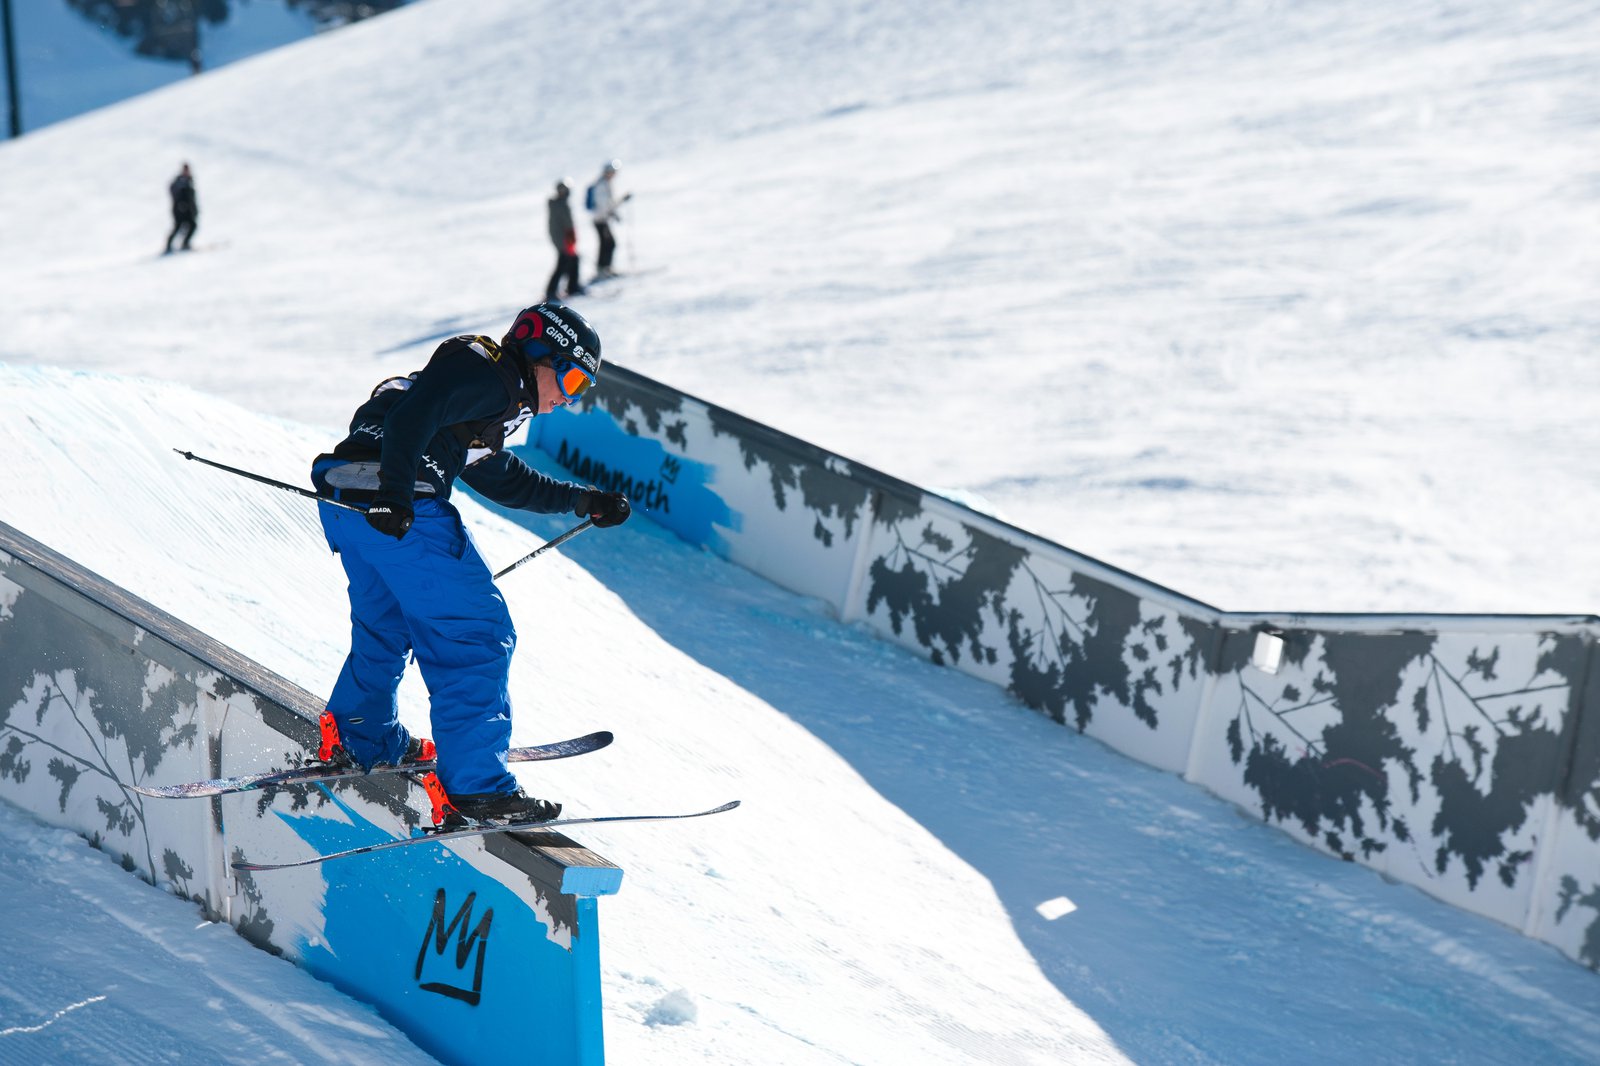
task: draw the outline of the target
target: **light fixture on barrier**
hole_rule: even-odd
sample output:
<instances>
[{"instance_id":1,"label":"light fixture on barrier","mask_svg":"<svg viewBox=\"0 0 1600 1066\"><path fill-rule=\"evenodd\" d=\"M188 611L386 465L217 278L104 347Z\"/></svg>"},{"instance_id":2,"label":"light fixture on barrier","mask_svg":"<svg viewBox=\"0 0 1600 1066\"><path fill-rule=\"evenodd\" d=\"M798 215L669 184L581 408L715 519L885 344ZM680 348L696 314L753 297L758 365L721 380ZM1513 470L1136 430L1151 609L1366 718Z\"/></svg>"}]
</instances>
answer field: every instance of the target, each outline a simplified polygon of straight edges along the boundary
<instances>
[{"instance_id":1,"label":"light fixture on barrier","mask_svg":"<svg viewBox=\"0 0 1600 1066\"><path fill-rule=\"evenodd\" d=\"M1263 629L1257 631L1251 660L1251 664L1257 669L1268 674L1276 674L1281 666L1284 647L1283 633L1273 630Z\"/></svg>"}]
</instances>

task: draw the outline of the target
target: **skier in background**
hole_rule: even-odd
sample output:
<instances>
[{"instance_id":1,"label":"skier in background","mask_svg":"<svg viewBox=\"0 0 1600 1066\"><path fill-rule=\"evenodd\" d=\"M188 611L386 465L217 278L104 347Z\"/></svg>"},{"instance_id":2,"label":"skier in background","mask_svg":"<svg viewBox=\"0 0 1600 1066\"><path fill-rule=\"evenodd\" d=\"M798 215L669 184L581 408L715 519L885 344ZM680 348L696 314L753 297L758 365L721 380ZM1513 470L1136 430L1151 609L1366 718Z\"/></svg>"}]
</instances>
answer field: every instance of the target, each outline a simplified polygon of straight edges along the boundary
<instances>
[{"instance_id":1,"label":"skier in background","mask_svg":"<svg viewBox=\"0 0 1600 1066\"><path fill-rule=\"evenodd\" d=\"M566 297L583 295L584 290L579 280L579 262L575 224L569 202L570 186L563 180L556 183L555 193L548 202L548 226L550 238L556 249L558 262L547 284L545 296L546 301L554 301L562 295L558 290L561 279L566 278Z\"/></svg>"},{"instance_id":2,"label":"skier in background","mask_svg":"<svg viewBox=\"0 0 1600 1066\"><path fill-rule=\"evenodd\" d=\"M170 254L173 250L173 241L181 232L183 236L181 250L190 250L192 238L197 225L198 209L194 183L189 164L184 162L179 174L169 186L174 224L166 242L164 254Z\"/></svg>"},{"instance_id":3,"label":"skier in background","mask_svg":"<svg viewBox=\"0 0 1600 1066\"><path fill-rule=\"evenodd\" d=\"M528 419L566 405L594 385L601 363L599 337L581 314L561 304L544 303L523 310L498 345L486 336L458 336L442 343L421 371L383 381L355 412L346 439L313 462L312 479L321 495L364 508L364 513L322 502L318 507L326 538L347 572L352 624L351 648L322 716L320 758L337 765L405 765L437 757L437 772L424 777L438 824L455 825L467 818L541 822L558 816L561 804L525 795L506 766L512 731L508 676L516 636L510 613L448 496L457 478L502 506L544 513L574 513L603 528L618 525L631 515L627 496L550 478L503 449L506 437ZM410 653L414 653L430 692L433 741L413 736L399 723L396 693Z\"/></svg>"},{"instance_id":4,"label":"skier in background","mask_svg":"<svg viewBox=\"0 0 1600 1066\"><path fill-rule=\"evenodd\" d=\"M616 159L605 163L599 178L586 189L586 206L592 217L599 240L599 251L596 274L597 280L615 276L612 264L616 243L611 227L612 221L620 221L618 213L621 205L631 199L631 192L618 199L612 182L620 164Z\"/></svg>"}]
</instances>

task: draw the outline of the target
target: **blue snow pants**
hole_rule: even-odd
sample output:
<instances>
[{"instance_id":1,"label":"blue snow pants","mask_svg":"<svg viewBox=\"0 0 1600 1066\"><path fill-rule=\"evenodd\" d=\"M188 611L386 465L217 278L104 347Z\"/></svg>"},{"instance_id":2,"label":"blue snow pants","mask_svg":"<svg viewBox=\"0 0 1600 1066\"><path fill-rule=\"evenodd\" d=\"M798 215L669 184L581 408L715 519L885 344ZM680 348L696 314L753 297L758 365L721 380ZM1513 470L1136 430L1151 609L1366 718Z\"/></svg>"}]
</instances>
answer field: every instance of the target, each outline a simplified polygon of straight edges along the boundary
<instances>
[{"instance_id":1,"label":"blue snow pants","mask_svg":"<svg viewBox=\"0 0 1600 1066\"><path fill-rule=\"evenodd\" d=\"M323 531L348 576L351 611L351 649L328 702L346 749L363 765L400 760L410 736L398 720L396 692L412 650L430 694L433 736L438 752L438 776L447 794L458 795L516 791L517 783L504 761L512 730L508 678L516 636L506 605L454 508L449 502L425 498L415 501L415 522L400 541L373 530L360 512L319 503Z\"/></svg>"}]
</instances>

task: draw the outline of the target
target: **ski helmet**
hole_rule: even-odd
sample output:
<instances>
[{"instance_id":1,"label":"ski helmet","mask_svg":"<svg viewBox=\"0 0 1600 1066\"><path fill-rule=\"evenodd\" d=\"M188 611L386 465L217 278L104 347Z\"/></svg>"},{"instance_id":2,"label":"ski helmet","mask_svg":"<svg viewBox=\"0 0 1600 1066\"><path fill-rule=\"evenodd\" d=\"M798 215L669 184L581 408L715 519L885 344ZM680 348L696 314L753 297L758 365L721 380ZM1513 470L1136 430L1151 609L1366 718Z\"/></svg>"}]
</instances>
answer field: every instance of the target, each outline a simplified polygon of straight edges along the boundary
<instances>
[{"instance_id":1,"label":"ski helmet","mask_svg":"<svg viewBox=\"0 0 1600 1066\"><path fill-rule=\"evenodd\" d=\"M597 333L581 313L563 304L546 301L521 311L502 341L502 347L517 350L530 364L544 358L570 361L582 368L592 381L597 381L601 362L601 346Z\"/></svg>"},{"instance_id":2,"label":"ski helmet","mask_svg":"<svg viewBox=\"0 0 1600 1066\"><path fill-rule=\"evenodd\" d=\"M620 160L615 159L611 159L604 164L602 170L602 175L608 175L617 172L620 168Z\"/></svg>"}]
</instances>

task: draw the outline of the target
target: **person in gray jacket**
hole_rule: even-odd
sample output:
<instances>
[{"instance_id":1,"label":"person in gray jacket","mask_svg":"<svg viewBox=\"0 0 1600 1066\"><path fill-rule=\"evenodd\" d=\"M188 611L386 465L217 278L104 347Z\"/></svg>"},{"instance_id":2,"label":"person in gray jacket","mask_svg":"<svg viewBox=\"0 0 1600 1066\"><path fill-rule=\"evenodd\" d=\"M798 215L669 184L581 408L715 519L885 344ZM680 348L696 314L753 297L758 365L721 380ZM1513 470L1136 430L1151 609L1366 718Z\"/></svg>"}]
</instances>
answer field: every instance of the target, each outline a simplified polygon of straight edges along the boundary
<instances>
[{"instance_id":1,"label":"person in gray jacket","mask_svg":"<svg viewBox=\"0 0 1600 1066\"><path fill-rule=\"evenodd\" d=\"M575 224L568 200L571 187L563 180L556 183L554 195L548 201L548 222L549 234L558 256L556 266L547 284L545 295L546 301L555 301L563 295L558 291L562 277L566 279L566 297L583 295L584 290L579 280L579 262Z\"/></svg>"},{"instance_id":2,"label":"person in gray jacket","mask_svg":"<svg viewBox=\"0 0 1600 1066\"><path fill-rule=\"evenodd\" d=\"M613 185L613 180L620 166L619 161L611 160L605 164L599 177L586 189L586 206L594 223L599 242L599 249L595 281L616 276L612 265L616 242L612 229L612 223L620 220L619 208L631 198L631 192L618 198Z\"/></svg>"}]
</instances>

